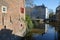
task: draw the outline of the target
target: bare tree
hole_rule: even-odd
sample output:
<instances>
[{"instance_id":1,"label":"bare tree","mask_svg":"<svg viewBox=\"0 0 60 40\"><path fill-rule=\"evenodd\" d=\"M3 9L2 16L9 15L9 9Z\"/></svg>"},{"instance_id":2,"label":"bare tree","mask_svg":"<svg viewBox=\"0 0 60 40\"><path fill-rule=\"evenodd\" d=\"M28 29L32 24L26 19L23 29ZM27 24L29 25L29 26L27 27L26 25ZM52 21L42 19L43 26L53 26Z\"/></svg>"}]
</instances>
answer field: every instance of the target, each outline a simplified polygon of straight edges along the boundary
<instances>
[{"instance_id":1,"label":"bare tree","mask_svg":"<svg viewBox=\"0 0 60 40\"><path fill-rule=\"evenodd\" d=\"M29 6L27 7L32 7L34 3L34 1L32 0L25 0L26 7Z\"/></svg>"}]
</instances>

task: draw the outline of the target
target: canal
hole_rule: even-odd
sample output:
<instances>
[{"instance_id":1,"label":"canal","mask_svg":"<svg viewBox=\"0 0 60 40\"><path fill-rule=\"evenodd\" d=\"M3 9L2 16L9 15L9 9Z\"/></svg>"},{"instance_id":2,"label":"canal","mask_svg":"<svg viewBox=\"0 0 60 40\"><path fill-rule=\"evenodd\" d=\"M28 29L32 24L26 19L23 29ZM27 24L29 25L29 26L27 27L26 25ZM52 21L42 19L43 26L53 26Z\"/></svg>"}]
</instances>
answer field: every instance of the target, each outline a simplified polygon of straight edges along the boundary
<instances>
[{"instance_id":1,"label":"canal","mask_svg":"<svg viewBox=\"0 0 60 40\"><path fill-rule=\"evenodd\" d=\"M41 24L38 29L42 29L42 30L38 30L39 32L42 31L41 33L36 33L34 32L32 33L32 36L30 37L31 38L30 40L60 40L59 38L60 38L60 27L54 27L55 26L49 25L49 24ZM43 31L42 31L43 30Z\"/></svg>"}]
</instances>

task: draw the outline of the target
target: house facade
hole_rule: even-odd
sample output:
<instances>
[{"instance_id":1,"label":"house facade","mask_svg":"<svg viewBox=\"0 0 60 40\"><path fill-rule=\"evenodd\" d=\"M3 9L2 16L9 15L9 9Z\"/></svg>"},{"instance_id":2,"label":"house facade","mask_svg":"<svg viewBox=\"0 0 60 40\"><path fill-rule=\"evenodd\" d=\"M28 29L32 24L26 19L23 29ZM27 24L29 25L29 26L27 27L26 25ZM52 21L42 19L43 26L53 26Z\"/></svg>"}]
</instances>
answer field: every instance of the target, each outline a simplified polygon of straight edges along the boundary
<instances>
[{"instance_id":1,"label":"house facade","mask_svg":"<svg viewBox=\"0 0 60 40\"><path fill-rule=\"evenodd\" d=\"M60 4L56 9L56 18L59 23L60 21Z\"/></svg>"},{"instance_id":2,"label":"house facade","mask_svg":"<svg viewBox=\"0 0 60 40\"><path fill-rule=\"evenodd\" d=\"M9 29L13 31L13 33L11 33L19 36L23 36L21 37L25 36L22 34L24 34L26 30L26 26L24 21L25 19L25 0L0 0L0 30L6 28L4 29Z\"/></svg>"},{"instance_id":3,"label":"house facade","mask_svg":"<svg viewBox=\"0 0 60 40\"><path fill-rule=\"evenodd\" d=\"M41 5L39 6L35 6L33 9L33 13L32 11L31 18L34 19L44 19L42 20L47 19L49 18L48 9L49 8L45 7L45 5Z\"/></svg>"}]
</instances>

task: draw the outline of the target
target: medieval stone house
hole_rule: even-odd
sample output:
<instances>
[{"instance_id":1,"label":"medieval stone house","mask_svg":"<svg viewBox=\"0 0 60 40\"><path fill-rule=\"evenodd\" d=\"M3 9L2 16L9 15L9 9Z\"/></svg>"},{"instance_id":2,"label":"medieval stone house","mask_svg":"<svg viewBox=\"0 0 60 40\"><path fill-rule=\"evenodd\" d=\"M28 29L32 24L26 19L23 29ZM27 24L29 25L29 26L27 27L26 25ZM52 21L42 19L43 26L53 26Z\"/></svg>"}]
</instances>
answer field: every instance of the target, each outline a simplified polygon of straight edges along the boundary
<instances>
[{"instance_id":1,"label":"medieval stone house","mask_svg":"<svg viewBox=\"0 0 60 40\"><path fill-rule=\"evenodd\" d=\"M25 0L0 0L0 30L5 28L8 29L12 30L13 31L12 35L13 34L20 36L24 36L23 35L26 30L26 27L24 22L25 18L25 11L24 4Z\"/></svg>"}]
</instances>

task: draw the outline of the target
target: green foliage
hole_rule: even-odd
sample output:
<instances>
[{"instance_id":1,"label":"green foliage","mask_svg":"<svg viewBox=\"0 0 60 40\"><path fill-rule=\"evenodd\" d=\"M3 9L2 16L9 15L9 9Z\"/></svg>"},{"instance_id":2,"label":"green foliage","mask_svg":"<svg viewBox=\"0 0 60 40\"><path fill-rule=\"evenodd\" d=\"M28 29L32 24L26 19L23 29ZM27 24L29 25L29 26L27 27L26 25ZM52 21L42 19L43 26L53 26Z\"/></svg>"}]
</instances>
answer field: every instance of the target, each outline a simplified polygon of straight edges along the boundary
<instances>
[{"instance_id":1,"label":"green foliage","mask_svg":"<svg viewBox=\"0 0 60 40\"><path fill-rule=\"evenodd\" d=\"M49 14L49 18L52 18L54 14L54 12L52 12Z\"/></svg>"},{"instance_id":2,"label":"green foliage","mask_svg":"<svg viewBox=\"0 0 60 40\"><path fill-rule=\"evenodd\" d=\"M27 27L27 31L29 31L33 28L33 24L31 18L27 15L26 16Z\"/></svg>"}]
</instances>

